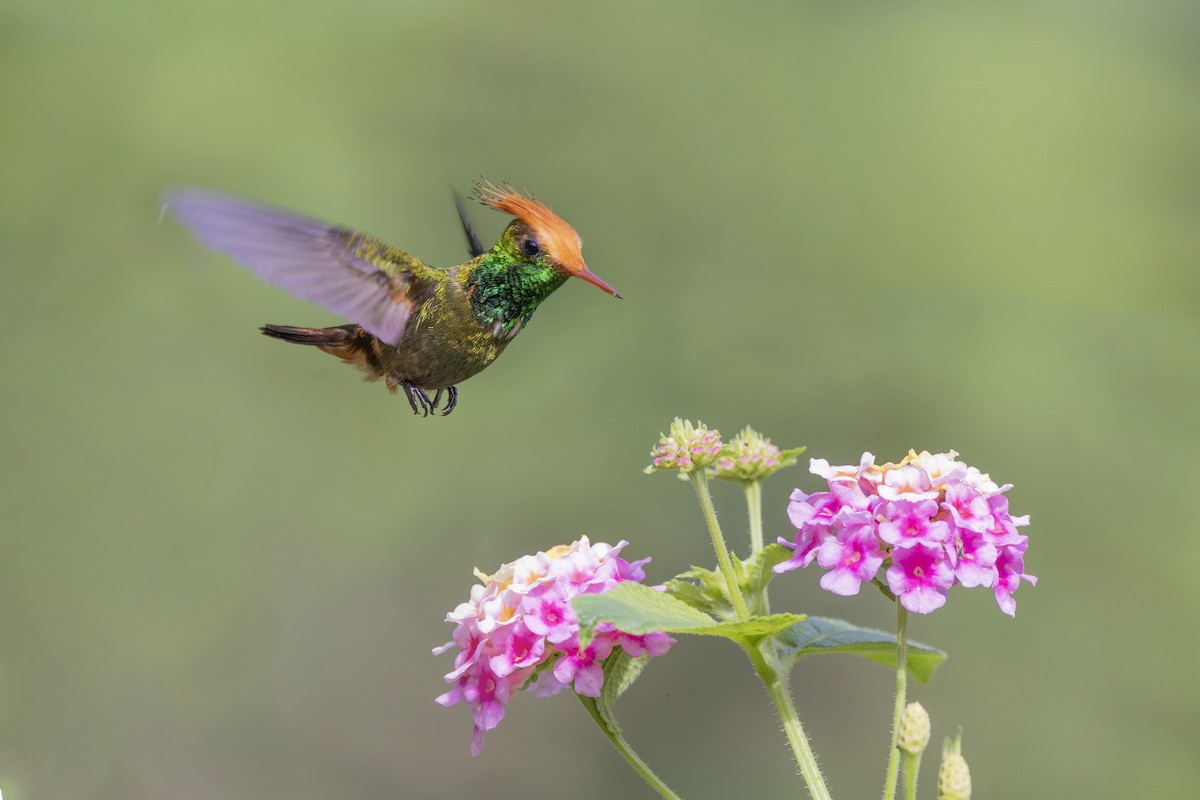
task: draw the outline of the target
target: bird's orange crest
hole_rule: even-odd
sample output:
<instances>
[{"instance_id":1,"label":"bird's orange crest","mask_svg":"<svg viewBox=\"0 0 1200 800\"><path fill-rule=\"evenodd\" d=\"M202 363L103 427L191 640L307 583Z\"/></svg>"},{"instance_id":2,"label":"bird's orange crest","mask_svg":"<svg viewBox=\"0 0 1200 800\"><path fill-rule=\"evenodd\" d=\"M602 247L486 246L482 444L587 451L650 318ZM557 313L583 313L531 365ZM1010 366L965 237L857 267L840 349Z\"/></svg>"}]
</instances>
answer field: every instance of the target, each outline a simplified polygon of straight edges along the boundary
<instances>
[{"instance_id":1,"label":"bird's orange crest","mask_svg":"<svg viewBox=\"0 0 1200 800\"><path fill-rule=\"evenodd\" d=\"M551 258L575 275L588 271L581 253L581 240L574 228L544 204L533 197L522 195L510 184L505 183L501 188L487 181L480 181L475 184L474 194L481 203L491 209L509 214L531 228Z\"/></svg>"}]
</instances>

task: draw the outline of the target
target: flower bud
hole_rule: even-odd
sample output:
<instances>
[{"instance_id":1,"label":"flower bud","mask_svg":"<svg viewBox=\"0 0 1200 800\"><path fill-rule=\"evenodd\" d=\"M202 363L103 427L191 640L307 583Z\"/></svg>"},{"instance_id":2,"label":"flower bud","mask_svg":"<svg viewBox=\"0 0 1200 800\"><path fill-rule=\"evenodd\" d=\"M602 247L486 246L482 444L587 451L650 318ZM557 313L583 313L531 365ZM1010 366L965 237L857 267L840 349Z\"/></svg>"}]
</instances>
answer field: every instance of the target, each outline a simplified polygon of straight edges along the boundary
<instances>
[{"instance_id":1,"label":"flower bud","mask_svg":"<svg viewBox=\"0 0 1200 800\"><path fill-rule=\"evenodd\" d=\"M968 765L961 753L961 739L962 733L961 728L954 740L946 739L943 748L943 753L938 776L938 800L969 800L971 793L971 781Z\"/></svg>"},{"instance_id":2,"label":"flower bud","mask_svg":"<svg viewBox=\"0 0 1200 800\"><path fill-rule=\"evenodd\" d=\"M901 751L910 755L919 755L928 745L930 738L930 718L928 713L919 702L908 703L902 715L898 736L897 745Z\"/></svg>"},{"instance_id":3,"label":"flower bud","mask_svg":"<svg viewBox=\"0 0 1200 800\"><path fill-rule=\"evenodd\" d=\"M694 424L690 421L685 421L677 417L671 426L669 434L661 434L659 443L651 452L651 463L644 471L648 474L658 471L678 470L684 473L690 473L697 469L706 467L714 462L724 446L718 430L708 428L701 423Z\"/></svg>"},{"instance_id":4,"label":"flower bud","mask_svg":"<svg viewBox=\"0 0 1200 800\"><path fill-rule=\"evenodd\" d=\"M782 451L759 433L747 427L728 442L716 461L714 476L725 480L748 481L759 481L778 470L796 464L796 458L805 448Z\"/></svg>"}]
</instances>

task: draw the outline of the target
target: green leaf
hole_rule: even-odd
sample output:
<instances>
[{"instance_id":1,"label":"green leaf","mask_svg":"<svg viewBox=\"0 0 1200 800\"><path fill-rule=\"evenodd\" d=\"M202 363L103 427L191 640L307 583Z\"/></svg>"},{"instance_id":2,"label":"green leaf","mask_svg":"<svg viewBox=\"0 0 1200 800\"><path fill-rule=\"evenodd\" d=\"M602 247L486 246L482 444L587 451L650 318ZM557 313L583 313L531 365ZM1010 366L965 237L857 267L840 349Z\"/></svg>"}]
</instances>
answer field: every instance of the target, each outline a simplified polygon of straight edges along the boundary
<instances>
[{"instance_id":1,"label":"green leaf","mask_svg":"<svg viewBox=\"0 0 1200 800\"><path fill-rule=\"evenodd\" d=\"M803 615L787 614L754 617L743 621L720 621L671 595L634 582L630 581L620 584L604 594L585 595L574 598L572 602L581 627L580 640L585 645L590 640L597 623L606 622L627 633L638 635L659 631L669 633L720 636L742 642L754 642L783 632L804 619Z\"/></svg>"},{"instance_id":2,"label":"green leaf","mask_svg":"<svg viewBox=\"0 0 1200 800\"><path fill-rule=\"evenodd\" d=\"M732 610L727 603L723 602L723 598L714 595L703 586L684 580L674 579L667 582L665 586L667 593L699 611L710 613L722 617L730 615Z\"/></svg>"},{"instance_id":3,"label":"green leaf","mask_svg":"<svg viewBox=\"0 0 1200 800\"><path fill-rule=\"evenodd\" d=\"M752 645L765 638L778 635L804 620L806 615L791 613L781 613L765 616L753 616L743 622L734 620L719 622L709 630L692 632L707 635L715 635L746 642Z\"/></svg>"},{"instance_id":4,"label":"green leaf","mask_svg":"<svg viewBox=\"0 0 1200 800\"><path fill-rule=\"evenodd\" d=\"M673 632L707 627L715 623L710 616L665 593L632 581L627 581L602 594L583 595L573 599L572 603L581 627L581 646L589 641L596 625L601 622L608 622L627 633L638 635L659 631Z\"/></svg>"},{"instance_id":5,"label":"green leaf","mask_svg":"<svg viewBox=\"0 0 1200 800\"><path fill-rule=\"evenodd\" d=\"M895 635L882 631L856 626L844 620L820 617L809 617L776 636L789 669L803 655L827 653L848 653L860 656L889 667L895 667L897 641ZM948 656L944 651L910 640L907 644L907 670L921 684L927 683L936 669Z\"/></svg>"},{"instance_id":6,"label":"green leaf","mask_svg":"<svg viewBox=\"0 0 1200 800\"><path fill-rule=\"evenodd\" d=\"M759 599L763 597L766 586L775 575L771 568L792 556L790 551L776 543L767 546L760 552L741 564L744 574L743 581L745 594L751 599Z\"/></svg>"},{"instance_id":7,"label":"green leaf","mask_svg":"<svg viewBox=\"0 0 1200 800\"><path fill-rule=\"evenodd\" d=\"M687 571L680 574L665 584L667 593L674 596L696 609L721 619L729 619L736 618L736 612L725 596L723 575L716 571L694 566Z\"/></svg>"},{"instance_id":8,"label":"green leaf","mask_svg":"<svg viewBox=\"0 0 1200 800\"><path fill-rule=\"evenodd\" d=\"M718 571L694 566L666 583L666 591L694 608L713 615L720 619L731 620L736 618L736 612L724 595L724 576ZM771 544L750 559L743 561L734 556L732 560L736 576L746 597L750 599L761 598L765 587L775 575L770 568L790 558L791 552L777 544Z\"/></svg>"},{"instance_id":9,"label":"green leaf","mask_svg":"<svg viewBox=\"0 0 1200 800\"><path fill-rule=\"evenodd\" d=\"M772 543L763 548L760 552L744 562L748 571L752 574L761 573L769 573L772 567L787 560L792 556L792 552L778 543Z\"/></svg>"},{"instance_id":10,"label":"green leaf","mask_svg":"<svg viewBox=\"0 0 1200 800\"><path fill-rule=\"evenodd\" d=\"M801 447L784 450L781 451L778 457L781 463L785 466L790 466L794 464L797 457L807 450L806 445Z\"/></svg>"}]
</instances>

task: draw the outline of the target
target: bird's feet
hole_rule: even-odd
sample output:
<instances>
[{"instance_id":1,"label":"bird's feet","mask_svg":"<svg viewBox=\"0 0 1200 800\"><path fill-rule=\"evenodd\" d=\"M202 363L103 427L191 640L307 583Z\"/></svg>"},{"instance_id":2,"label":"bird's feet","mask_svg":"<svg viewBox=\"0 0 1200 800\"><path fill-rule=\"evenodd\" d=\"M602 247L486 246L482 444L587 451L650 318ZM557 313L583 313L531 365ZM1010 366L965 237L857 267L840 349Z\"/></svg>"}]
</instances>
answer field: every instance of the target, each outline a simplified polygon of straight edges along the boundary
<instances>
[{"instance_id":1,"label":"bird's feet","mask_svg":"<svg viewBox=\"0 0 1200 800\"><path fill-rule=\"evenodd\" d=\"M414 414L426 416L436 412L440 403L444 391L448 391L448 399L440 415L445 416L449 414L456 408L458 394L456 386L451 386L446 389L438 389L432 399L422 388L409 381L399 380L395 385L403 388Z\"/></svg>"},{"instance_id":2,"label":"bird's feet","mask_svg":"<svg viewBox=\"0 0 1200 800\"><path fill-rule=\"evenodd\" d=\"M456 386L450 386L448 389L448 398L444 409L440 415L447 416L456 408L458 400L458 391ZM435 409L441 396L443 390L440 389L435 393L434 404Z\"/></svg>"},{"instance_id":3,"label":"bird's feet","mask_svg":"<svg viewBox=\"0 0 1200 800\"><path fill-rule=\"evenodd\" d=\"M423 416L428 416L436 407L436 401L430 399L427 393L420 387L408 381L403 381L399 384L403 389L413 411L414 415L419 414Z\"/></svg>"}]
</instances>

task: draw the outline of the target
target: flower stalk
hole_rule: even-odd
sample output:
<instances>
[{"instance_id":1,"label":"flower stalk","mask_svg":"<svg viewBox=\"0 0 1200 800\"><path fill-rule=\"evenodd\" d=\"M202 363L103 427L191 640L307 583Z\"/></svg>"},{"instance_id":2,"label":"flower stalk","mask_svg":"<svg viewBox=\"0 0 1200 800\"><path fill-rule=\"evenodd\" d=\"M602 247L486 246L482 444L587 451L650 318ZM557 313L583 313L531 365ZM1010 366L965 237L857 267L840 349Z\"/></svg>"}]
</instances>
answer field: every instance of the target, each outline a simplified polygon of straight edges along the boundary
<instances>
[{"instance_id":1,"label":"flower stalk","mask_svg":"<svg viewBox=\"0 0 1200 800\"><path fill-rule=\"evenodd\" d=\"M899 736L906 699L907 675L906 663L907 659L907 633L908 613L902 604L897 603L897 645L895 691L895 698L890 749L883 793L883 800L892 800L895 796L899 766L900 750L898 746Z\"/></svg>"},{"instance_id":2,"label":"flower stalk","mask_svg":"<svg viewBox=\"0 0 1200 800\"><path fill-rule=\"evenodd\" d=\"M762 514L762 481L747 481L744 485L749 517L750 531L750 551L752 556L756 555L764 549L764 540Z\"/></svg>"},{"instance_id":3,"label":"flower stalk","mask_svg":"<svg viewBox=\"0 0 1200 800\"><path fill-rule=\"evenodd\" d=\"M918 774L921 756L905 753L902 755L903 791L905 800L915 800Z\"/></svg>"},{"instance_id":4,"label":"flower stalk","mask_svg":"<svg viewBox=\"0 0 1200 800\"><path fill-rule=\"evenodd\" d=\"M688 477L694 488L703 513L721 572L726 584L728 597L734 608L739 620L749 619L750 615L740 585L733 567L731 558L718 522L715 509L707 483L707 474L701 469L688 472Z\"/></svg>"},{"instance_id":5,"label":"flower stalk","mask_svg":"<svg viewBox=\"0 0 1200 800\"><path fill-rule=\"evenodd\" d=\"M813 800L831 800L831 796L818 765L815 754L807 737L792 699L786 673L781 664L772 640L767 640L757 647L744 646L775 707L802 777Z\"/></svg>"},{"instance_id":6,"label":"flower stalk","mask_svg":"<svg viewBox=\"0 0 1200 800\"><path fill-rule=\"evenodd\" d=\"M577 694L578 698L601 730L617 751L643 780L661 796L666 800L682 800L679 796L644 762L616 727L608 723L600 712L594 699Z\"/></svg>"}]
</instances>

